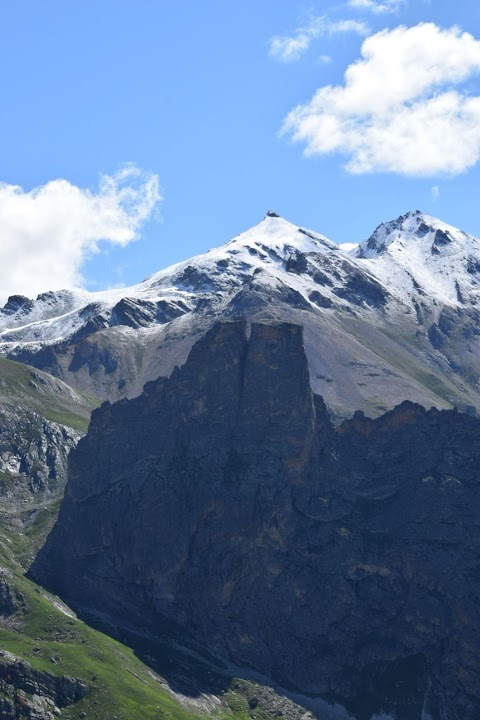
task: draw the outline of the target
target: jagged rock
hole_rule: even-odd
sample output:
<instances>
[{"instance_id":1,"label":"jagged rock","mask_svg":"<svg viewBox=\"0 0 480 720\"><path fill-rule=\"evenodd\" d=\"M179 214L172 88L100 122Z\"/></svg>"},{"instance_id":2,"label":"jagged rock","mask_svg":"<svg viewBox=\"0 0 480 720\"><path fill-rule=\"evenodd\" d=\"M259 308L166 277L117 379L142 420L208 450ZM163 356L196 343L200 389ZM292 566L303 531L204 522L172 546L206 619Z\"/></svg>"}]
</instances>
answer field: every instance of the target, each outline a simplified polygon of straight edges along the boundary
<instances>
[{"instance_id":1,"label":"jagged rock","mask_svg":"<svg viewBox=\"0 0 480 720\"><path fill-rule=\"evenodd\" d=\"M97 403L96 399L76 391L58 379L22 364L0 358L0 522L3 529L18 533L21 527L28 528L28 534L32 542L31 553L44 540L56 514L55 502L61 498L67 478L67 461L68 453L86 431L91 410ZM6 614L0 607L0 614Z\"/></svg>"},{"instance_id":2,"label":"jagged rock","mask_svg":"<svg viewBox=\"0 0 480 720\"><path fill-rule=\"evenodd\" d=\"M111 326L120 325L136 328L141 327L145 327L152 323L155 319L156 311L156 305L154 302L144 301L127 297L119 301L113 308L110 323Z\"/></svg>"},{"instance_id":3,"label":"jagged rock","mask_svg":"<svg viewBox=\"0 0 480 720\"><path fill-rule=\"evenodd\" d=\"M447 245L452 242L452 238L449 233L443 230L439 229L435 233L434 240L434 244L438 246Z\"/></svg>"},{"instance_id":4,"label":"jagged rock","mask_svg":"<svg viewBox=\"0 0 480 720\"><path fill-rule=\"evenodd\" d=\"M293 272L299 274L306 273L308 266L307 259L304 253L297 252L296 255L289 257L286 262L286 272Z\"/></svg>"},{"instance_id":5,"label":"jagged rock","mask_svg":"<svg viewBox=\"0 0 480 720\"><path fill-rule=\"evenodd\" d=\"M20 607L25 607L25 600L23 594L19 591L12 587L6 578L7 571L3 568L0 568L0 616L9 617L19 610Z\"/></svg>"},{"instance_id":6,"label":"jagged rock","mask_svg":"<svg viewBox=\"0 0 480 720\"><path fill-rule=\"evenodd\" d=\"M84 319L84 324L72 336L71 340L76 343L94 333L108 327L109 325L109 319L108 314L99 312L100 309L96 303L93 303L80 312L83 321Z\"/></svg>"},{"instance_id":7,"label":"jagged rock","mask_svg":"<svg viewBox=\"0 0 480 720\"><path fill-rule=\"evenodd\" d=\"M408 401L374 421L360 412L335 429L322 399L311 392L301 330L297 325L254 323L248 340L244 321L218 324L194 346L186 364L169 377L147 384L141 397L104 405L93 414L89 433L71 454L69 481L58 521L30 573L80 611L130 631L160 636L166 632L272 676L286 686L344 703L357 720L369 720L374 713L389 712L398 720L420 720L428 712L434 720L476 720L480 715L480 626L477 601L480 594L480 420L457 412L429 410Z\"/></svg>"},{"instance_id":8,"label":"jagged rock","mask_svg":"<svg viewBox=\"0 0 480 720\"><path fill-rule=\"evenodd\" d=\"M7 302L2 309L3 314L10 315L17 313L25 313L31 310L34 304L32 300L22 295L13 295L8 298Z\"/></svg>"},{"instance_id":9,"label":"jagged rock","mask_svg":"<svg viewBox=\"0 0 480 720\"><path fill-rule=\"evenodd\" d=\"M170 303L164 300L160 300L156 302L127 297L121 299L113 308L110 321L110 326L123 325L134 328L146 327L157 322L163 324L183 315L188 309L182 302L174 302Z\"/></svg>"},{"instance_id":10,"label":"jagged rock","mask_svg":"<svg viewBox=\"0 0 480 720\"><path fill-rule=\"evenodd\" d=\"M4 697L0 699L0 717L6 720L18 720L18 718L28 718L32 720L54 720L55 716L61 715L60 708L67 707L77 702L87 695L89 691L88 685L79 679L62 676L58 676L36 670L26 662L5 651L0 651L0 691Z\"/></svg>"},{"instance_id":11,"label":"jagged rock","mask_svg":"<svg viewBox=\"0 0 480 720\"><path fill-rule=\"evenodd\" d=\"M20 497L26 493L35 494L39 492L60 492L63 488L67 475L67 455L79 440L81 433L46 419L26 408L9 408L4 406L0 411L0 497L7 498Z\"/></svg>"},{"instance_id":12,"label":"jagged rock","mask_svg":"<svg viewBox=\"0 0 480 720\"><path fill-rule=\"evenodd\" d=\"M347 282L340 288L334 290L335 295L348 300L355 305L365 305L381 306L385 305L388 294L385 288L373 278L364 275L350 269Z\"/></svg>"},{"instance_id":13,"label":"jagged rock","mask_svg":"<svg viewBox=\"0 0 480 720\"><path fill-rule=\"evenodd\" d=\"M320 307L328 308L332 307L333 303L331 299L324 296L317 291L313 291L309 296L310 300Z\"/></svg>"}]
</instances>

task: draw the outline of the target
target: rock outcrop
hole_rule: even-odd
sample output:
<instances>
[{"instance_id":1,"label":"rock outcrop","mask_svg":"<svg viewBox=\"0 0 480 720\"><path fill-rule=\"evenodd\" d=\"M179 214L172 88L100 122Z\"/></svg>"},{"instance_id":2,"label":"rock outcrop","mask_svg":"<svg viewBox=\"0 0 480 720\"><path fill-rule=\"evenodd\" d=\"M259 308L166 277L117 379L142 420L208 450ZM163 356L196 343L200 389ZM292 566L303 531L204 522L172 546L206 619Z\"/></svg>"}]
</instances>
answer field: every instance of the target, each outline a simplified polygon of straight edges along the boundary
<instances>
[{"instance_id":1,"label":"rock outcrop","mask_svg":"<svg viewBox=\"0 0 480 720\"><path fill-rule=\"evenodd\" d=\"M17 720L21 718L27 718L31 720L54 720L62 715L61 709L77 702L88 694L89 688L85 683L78 679L65 676L56 676L49 673L36 670L29 664L8 652L0 651L0 717L6 720Z\"/></svg>"},{"instance_id":2,"label":"rock outcrop","mask_svg":"<svg viewBox=\"0 0 480 720\"><path fill-rule=\"evenodd\" d=\"M5 500L11 499L20 501L39 493L60 494L66 481L68 452L76 445L81 434L73 429L48 420L26 408L19 409L0 407L0 496Z\"/></svg>"},{"instance_id":3,"label":"rock outcrop","mask_svg":"<svg viewBox=\"0 0 480 720\"><path fill-rule=\"evenodd\" d=\"M15 527L24 521L24 515L62 496L67 477L67 454L87 429L91 410L99 404L96 398L80 393L56 378L20 363L0 358L0 523ZM17 296L15 306L19 302Z\"/></svg>"},{"instance_id":4,"label":"rock outcrop","mask_svg":"<svg viewBox=\"0 0 480 720\"><path fill-rule=\"evenodd\" d=\"M451 411L426 410L408 401L374 421L359 413L336 429L321 398L312 394L300 327L292 324L253 324L249 339L243 320L218 324L194 346L185 365L166 378L149 383L139 398L104 405L93 413L89 433L70 454L70 476L58 521L31 570L31 575L78 610L123 629L160 636L166 633L272 676L288 687L343 703L357 720L369 720L374 713L389 712L397 719L474 720L480 716L480 561L480 419Z\"/></svg>"}]
</instances>

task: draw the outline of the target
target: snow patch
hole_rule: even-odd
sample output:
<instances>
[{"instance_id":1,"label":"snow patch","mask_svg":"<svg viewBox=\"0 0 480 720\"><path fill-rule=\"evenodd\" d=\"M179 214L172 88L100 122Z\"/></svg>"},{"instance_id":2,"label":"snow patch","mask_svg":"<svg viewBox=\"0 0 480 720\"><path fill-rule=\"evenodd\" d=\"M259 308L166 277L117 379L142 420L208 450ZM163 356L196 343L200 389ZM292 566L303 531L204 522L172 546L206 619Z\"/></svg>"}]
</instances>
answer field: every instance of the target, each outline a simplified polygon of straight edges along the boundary
<instances>
[{"instance_id":1,"label":"snow patch","mask_svg":"<svg viewBox=\"0 0 480 720\"><path fill-rule=\"evenodd\" d=\"M358 287L358 302L355 298L355 277L378 284L388 298L396 300L398 312L411 311L419 299L433 307L435 303L476 306L480 299L480 240L418 211L414 211L379 226L370 238L359 245L348 243L337 245L321 234L293 224L271 212L259 224L234 238L224 245L155 273L135 286L92 293L78 289L44 293L32 304L20 304L15 312L0 312L0 353L10 353L16 348L32 349L67 341L90 321L109 332L148 333L145 328L132 330L125 326L109 327L112 310L123 297L135 302L165 303L184 310L186 314L208 306L212 313L220 314L239 291L253 287L263 287L266 292L294 291L302 296L305 306L320 314L330 307L352 307L355 312L362 306L362 283ZM153 308L152 317L147 326L156 332L166 321L156 316ZM320 303L310 300L315 295ZM310 270L317 267L317 276ZM368 301L363 306L368 313ZM169 322L184 322L178 318Z\"/></svg>"}]
</instances>

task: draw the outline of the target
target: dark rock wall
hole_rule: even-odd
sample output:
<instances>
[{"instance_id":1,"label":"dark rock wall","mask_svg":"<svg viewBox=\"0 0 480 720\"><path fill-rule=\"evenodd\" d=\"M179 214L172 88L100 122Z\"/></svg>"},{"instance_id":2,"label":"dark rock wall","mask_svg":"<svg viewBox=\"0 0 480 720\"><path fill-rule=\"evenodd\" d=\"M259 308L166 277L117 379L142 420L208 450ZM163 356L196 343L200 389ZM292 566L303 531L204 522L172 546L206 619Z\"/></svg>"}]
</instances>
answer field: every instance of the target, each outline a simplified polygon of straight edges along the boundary
<instances>
[{"instance_id":1,"label":"dark rock wall","mask_svg":"<svg viewBox=\"0 0 480 720\"><path fill-rule=\"evenodd\" d=\"M167 378L147 384L143 396L95 410L89 432L70 455L70 476L59 520L30 573L79 609L122 627L160 635L168 631L269 674L287 685L344 702L360 719L386 708L399 720L417 720L427 711L434 717L472 719L480 717L480 623L478 601L480 594L480 420L450 411L428 411L410 402L373 421L359 413L335 430L322 400L311 393L300 327L289 324L254 324L247 340L244 321L217 324L192 350L187 363Z\"/></svg>"}]
</instances>

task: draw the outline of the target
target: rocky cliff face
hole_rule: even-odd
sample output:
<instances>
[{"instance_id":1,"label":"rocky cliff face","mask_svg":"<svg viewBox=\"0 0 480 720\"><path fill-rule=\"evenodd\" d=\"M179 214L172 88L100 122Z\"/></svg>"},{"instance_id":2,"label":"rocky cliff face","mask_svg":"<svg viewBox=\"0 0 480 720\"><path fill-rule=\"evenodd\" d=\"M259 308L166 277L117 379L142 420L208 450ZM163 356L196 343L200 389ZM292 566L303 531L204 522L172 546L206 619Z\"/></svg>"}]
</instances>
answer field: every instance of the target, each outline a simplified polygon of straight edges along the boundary
<instances>
[{"instance_id":1,"label":"rocky cliff face","mask_svg":"<svg viewBox=\"0 0 480 720\"><path fill-rule=\"evenodd\" d=\"M37 516L61 498L67 478L67 461L68 453L86 431L91 411L98 403L97 399L74 390L58 379L23 364L0 358L0 523L3 529L18 532L18 527L35 524ZM43 518L42 523L44 527L39 535L42 542L49 524Z\"/></svg>"},{"instance_id":2,"label":"rocky cliff face","mask_svg":"<svg viewBox=\"0 0 480 720\"><path fill-rule=\"evenodd\" d=\"M0 717L4 720L18 720L23 717L32 720L54 720L62 715L61 709L77 702L88 694L89 690L88 686L80 680L64 676L56 676L49 673L36 670L23 660L5 651L0 651Z\"/></svg>"},{"instance_id":3,"label":"rocky cliff face","mask_svg":"<svg viewBox=\"0 0 480 720\"><path fill-rule=\"evenodd\" d=\"M373 421L359 413L335 430L322 399L311 392L301 329L294 324L253 324L248 340L243 320L216 325L192 350L187 363L170 376L148 384L139 398L104 405L93 413L90 431L70 455L70 475L59 519L30 573L81 611L125 629L159 635L169 633L275 677L285 685L343 703L356 719L369 720L376 713L391 713L396 719L473 720L480 716L480 621L477 600L480 590L480 420L451 411L426 410L409 402Z\"/></svg>"},{"instance_id":4,"label":"rocky cliff face","mask_svg":"<svg viewBox=\"0 0 480 720\"><path fill-rule=\"evenodd\" d=\"M59 495L63 489L67 475L67 460L69 451L75 446L81 434L73 429L50 421L27 409L0 407L0 496L5 501L11 500L15 502L27 501L38 493L54 494Z\"/></svg>"}]
</instances>

